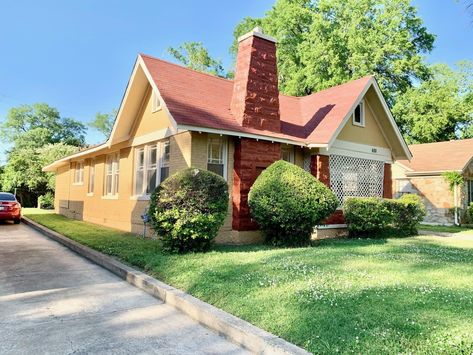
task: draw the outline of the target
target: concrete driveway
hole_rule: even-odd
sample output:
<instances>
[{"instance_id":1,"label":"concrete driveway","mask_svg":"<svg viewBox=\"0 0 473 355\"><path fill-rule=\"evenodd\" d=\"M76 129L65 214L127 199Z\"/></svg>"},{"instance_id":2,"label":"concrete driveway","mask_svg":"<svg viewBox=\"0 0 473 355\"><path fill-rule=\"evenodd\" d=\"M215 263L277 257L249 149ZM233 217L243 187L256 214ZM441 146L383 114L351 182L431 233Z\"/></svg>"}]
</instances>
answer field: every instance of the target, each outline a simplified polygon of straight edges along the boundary
<instances>
[{"instance_id":1,"label":"concrete driveway","mask_svg":"<svg viewBox=\"0 0 473 355\"><path fill-rule=\"evenodd\" d=\"M27 226L2 223L0 227L0 354L50 353L55 354L90 353L136 354L141 353L180 354L242 354L247 352L209 330L178 311L123 281L107 271L75 254L59 244L44 237Z\"/></svg>"}]
</instances>

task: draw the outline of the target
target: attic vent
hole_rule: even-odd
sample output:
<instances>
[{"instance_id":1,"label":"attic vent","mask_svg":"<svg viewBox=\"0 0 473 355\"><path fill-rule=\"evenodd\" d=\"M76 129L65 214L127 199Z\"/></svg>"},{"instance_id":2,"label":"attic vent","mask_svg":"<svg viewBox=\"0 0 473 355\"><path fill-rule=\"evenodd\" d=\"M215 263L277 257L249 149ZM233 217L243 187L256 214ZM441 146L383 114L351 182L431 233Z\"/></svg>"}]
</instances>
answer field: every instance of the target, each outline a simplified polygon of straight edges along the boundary
<instances>
[{"instance_id":1,"label":"attic vent","mask_svg":"<svg viewBox=\"0 0 473 355\"><path fill-rule=\"evenodd\" d=\"M331 188L339 200L341 206L347 197L383 197L384 162L380 161L351 157L339 155L331 155L329 160L330 174L330 182Z\"/></svg>"},{"instance_id":2,"label":"attic vent","mask_svg":"<svg viewBox=\"0 0 473 355\"><path fill-rule=\"evenodd\" d=\"M151 99L152 101L152 112L155 112L161 109L161 102L158 94L153 90Z\"/></svg>"}]
</instances>

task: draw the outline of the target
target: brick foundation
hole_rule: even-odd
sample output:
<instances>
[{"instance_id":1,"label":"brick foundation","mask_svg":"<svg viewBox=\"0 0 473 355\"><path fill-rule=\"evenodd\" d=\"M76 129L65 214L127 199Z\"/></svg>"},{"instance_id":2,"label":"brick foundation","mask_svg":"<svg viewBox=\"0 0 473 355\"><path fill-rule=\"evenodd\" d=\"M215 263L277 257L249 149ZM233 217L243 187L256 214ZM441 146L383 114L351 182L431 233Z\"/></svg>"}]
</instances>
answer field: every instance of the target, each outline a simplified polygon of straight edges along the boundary
<instances>
[{"instance_id":1,"label":"brick foundation","mask_svg":"<svg viewBox=\"0 0 473 355\"><path fill-rule=\"evenodd\" d=\"M246 138L241 138L235 142L234 164L232 200L233 204L233 214L232 229L238 231L256 230L258 227L256 223L252 221L248 204L248 194L252 185L261 172L272 163L280 159L280 144Z\"/></svg>"}]
</instances>

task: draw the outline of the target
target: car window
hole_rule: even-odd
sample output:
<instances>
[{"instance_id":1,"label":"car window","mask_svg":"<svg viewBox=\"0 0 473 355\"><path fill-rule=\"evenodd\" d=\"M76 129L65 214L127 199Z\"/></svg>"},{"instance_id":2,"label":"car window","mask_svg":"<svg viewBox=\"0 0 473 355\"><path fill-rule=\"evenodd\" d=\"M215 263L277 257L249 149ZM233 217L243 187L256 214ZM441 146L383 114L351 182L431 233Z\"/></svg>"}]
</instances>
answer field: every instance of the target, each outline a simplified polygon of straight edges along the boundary
<instances>
[{"instance_id":1,"label":"car window","mask_svg":"<svg viewBox=\"0 0 473 355\"><path fill-rule=\"evenodd\" d=\"M14 195L7 193L0 193L0 200L3 201L16 201L16 199Z\"/></svg>"}]
</instances>

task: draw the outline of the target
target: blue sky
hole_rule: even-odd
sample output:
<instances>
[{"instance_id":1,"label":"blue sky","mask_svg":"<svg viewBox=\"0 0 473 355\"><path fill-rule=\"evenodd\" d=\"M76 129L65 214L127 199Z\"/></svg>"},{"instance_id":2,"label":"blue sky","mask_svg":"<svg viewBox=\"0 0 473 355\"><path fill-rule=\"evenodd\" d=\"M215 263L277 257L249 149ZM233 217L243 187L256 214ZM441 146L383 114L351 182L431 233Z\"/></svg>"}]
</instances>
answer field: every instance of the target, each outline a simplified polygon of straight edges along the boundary
<instances>
[{"instance_id":1,"label":"blue sky","mask_svg":"<svg viewBox=\"0 0 473 355\"><path fill-rule=\"evenodd\" d=\"M234 26L245 16L262 16L273 4L275 0L254 0L224 1L211 0L191 1L129 1L119 0L43 1L0 0L0 121L2 121L10 107L37 102L45 102L59 109L62 115L86 122L91 120L97 111L108 112L118 107L137 54L141 52L171 60L166 50L170 46L176 46L185 41L201 41L207 46L211 54L221 59L227 67L232 62L228 51ZM473 60L473 14L467 14L464 0L415 0L413 1L430 32L437 35L435 49L428 57L429 62L444 62L451 64L463 59ZM96 143L104 139L96 132L89 130L88 143ZM4 150L6 146L0 136L0 164L5 162Z\"/></svg>"}]
</instances>

